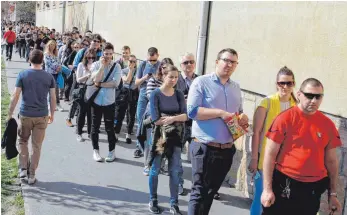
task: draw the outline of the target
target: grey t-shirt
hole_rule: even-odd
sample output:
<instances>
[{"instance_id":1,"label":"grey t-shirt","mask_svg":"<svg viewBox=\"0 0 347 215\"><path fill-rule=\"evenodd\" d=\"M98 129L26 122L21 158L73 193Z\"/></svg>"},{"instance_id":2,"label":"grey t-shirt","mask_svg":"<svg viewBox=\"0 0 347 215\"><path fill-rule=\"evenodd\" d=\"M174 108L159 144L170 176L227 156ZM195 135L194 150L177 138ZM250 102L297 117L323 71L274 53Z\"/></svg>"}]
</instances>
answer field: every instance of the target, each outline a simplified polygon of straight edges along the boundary
<instances>
[{"instance_id":1,"label":"grey t-shirt","mask_svg":"<svg viewBox=\"0 0 347 215\"><path fill-rule=\"evenodd\" d=\"M20 110L20 115L27 117L39 117L48 116L48 107L47 98L50 88L55 88L55 82L54 78L51 74L44 71L45 70L39 70L29 69L19 73L16 83L16 87L22 88L22 100Z\"/></svg>"},{"instance_id":2,"label":"grey t-shirt","mask_svg":"<svg viewBox=\"0 0 347 215\"><path fill-rule=\"evenodd\" d=\"M130 87L128 83L125 83L123 80L123 87L132 89L136 89L135 82L136 76L135 72L136 74L136 69L134 69L133 74L133 76L131 80ZM124 77L122 76L127 76L129 72L129 68L128 67L123 69L122 68L121 76Z\"/></svg>"}]
</instances>

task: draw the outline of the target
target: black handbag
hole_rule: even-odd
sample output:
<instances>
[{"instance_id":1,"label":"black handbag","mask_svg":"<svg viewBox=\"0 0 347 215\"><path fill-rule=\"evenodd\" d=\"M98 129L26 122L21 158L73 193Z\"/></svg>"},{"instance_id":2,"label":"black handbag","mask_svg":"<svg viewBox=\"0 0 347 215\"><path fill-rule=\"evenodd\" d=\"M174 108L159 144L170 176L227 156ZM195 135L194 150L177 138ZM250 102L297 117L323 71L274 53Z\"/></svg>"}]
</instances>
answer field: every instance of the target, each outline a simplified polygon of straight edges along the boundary
<instances>
[{"instance_id":1,"label":"black handbag","mask_svg":"<svg viewBox=\"0 0 347 215\"><path fill-rule=\"evenodd\" d=\"M98 94L101 89L101 87L98 87L94 93L92 94L90 98L86 100L86 103L89 105L91 105L94 101ZM109 71L109 72L103 81L104 82L100 82L102 83L106 82L110 76L113 71L115 66L116 66L117 63L114 63L110 70Z\"/></svg>"},{"instance_id":2,"label":"black handbag","mask_svg":"<svg viewBox=\"0 0 347 215\"><path fill-rule=\"evenodd\" d=\"M79 88L73 89L72 94L72 99L75 101L80 102L84 101L85 94L87 85L86 84L86 83L82 84L81 84L77 87Z\"/></svg>"}]
</instances>

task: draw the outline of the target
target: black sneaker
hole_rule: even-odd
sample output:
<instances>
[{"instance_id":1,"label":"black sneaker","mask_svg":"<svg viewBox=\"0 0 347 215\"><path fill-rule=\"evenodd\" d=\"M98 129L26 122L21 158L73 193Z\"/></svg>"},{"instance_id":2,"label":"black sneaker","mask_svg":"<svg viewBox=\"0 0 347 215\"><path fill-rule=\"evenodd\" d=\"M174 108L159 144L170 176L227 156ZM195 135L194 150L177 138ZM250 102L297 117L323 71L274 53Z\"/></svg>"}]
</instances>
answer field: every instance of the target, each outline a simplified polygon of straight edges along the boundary
<instances>
[{"instance_id":1,"label":"black sneaker","mask_svg":"<svg viewBox=\"0 0 347 215\"><path fill-rule=\"evenodd\" d=\"M126 138L126 142L127 144L131 144L132 141L131 138Z\"/></svg>"},{"instance_id":2,"label":"black sneaker","mask_svg":"<svg viewBox=\"0 0 347 215\"><path fill-rule=\"evenodd\" d=\"M134 158L139 158L143 156L143 154L140 149L136 149L134 152Z\"/></svg>"},{"instance_id":3,"label":"black sneaker","mask_svg":"<svg viewBox=\"0 0 347 215\"><path fill-rule=\"evenodd\" d=\"M173 205L172 207L171 205L170 211L172 214L177 215L182 215L182 213L180 211L179 207L177 205Z\"/></svg>"},{"instance_id":4,"label":"black sneaker","mask_svg":"<svg viewBox=\"0 0 347 215\"><path fill-rule=\"evenodd\" d=\"M221 199L220 198L220 195L217 191L215 195L214 194L214 199L217 200Z\"/></svg>"},{"instance_id":5,"label":"black sneaker","mask_svg":"<svg viewBox=\"0 0 347 215\"><path fill-rule=\"evenodd\" d=\"M161 210L159 206L158 205L158 201L154 200L155 201L151 201L149 204L149 211L153 213L154 214L160 214L161 212Z\"/></svg>"}]
</instances>

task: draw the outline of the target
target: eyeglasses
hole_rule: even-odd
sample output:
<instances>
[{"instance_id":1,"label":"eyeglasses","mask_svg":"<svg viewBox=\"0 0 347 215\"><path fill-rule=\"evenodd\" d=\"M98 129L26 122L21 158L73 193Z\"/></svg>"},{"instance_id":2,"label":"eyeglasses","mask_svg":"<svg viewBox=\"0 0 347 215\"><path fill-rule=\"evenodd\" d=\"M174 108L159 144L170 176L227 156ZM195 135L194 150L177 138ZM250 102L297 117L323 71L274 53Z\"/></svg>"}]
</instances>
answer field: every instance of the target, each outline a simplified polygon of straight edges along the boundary
<instances>
[{"instance_id":1,"label":"eyeglasses","mask_svg":"<svg viewBox=\"0 0 347 215\"><path fill-rule=\"evenodd\" d=\"M136 63L136 60L129 60L130 63Z\"/></svg>"},{"instance_id":2,"label":"eyeglasses","mask_svg":"<svg viewBox=\"0 0 347 215\"><path fill-rule=\"evenodd\" d=\"M182 64L186 65L191 64L191 65L195 64L195 61L193 60L188 61L182 62Z\"/></svg>"},{"instance_id":3,"label":"eyeglasses","mask_svg":"<svg viewBox=\"0 0 347 215\"><path fill-rule=\"evenodd\" d=\"M88 60L94 60L96 58L94 57L87 57Z\"/></svg>"},{"instance_id":4,"label":"eyeglasses","mask_svg":"<svg viewBox=\"0 0 347 215\"><path fill-rule=\"evenodd\" d=\"M100 41L98 40L93 40L94 43L100 43Z\"/></svg>"},{"instance_id":5,"label":"eyeglasses","mask_svg":"<svg viewBox=\"0 0 347 215\"><path fill-rule=\"evenodd\" d=\"M288 81L290 82L277 82L277 85L281 87L284 87L286 84L287 87L291 87L295 84L294 83L293 81Z\"/></svg>"},{"instance_id":6,"label":"eyeglasses","mask_svg":"<svg viewBox=\"0 0 347 215\"><path fill-rule=\"evenodd\" d=\"M226 58L220 58L220 60L222 60L226 63L230 65L237 65L238 63L238 61L234 61Z\"/></svg>"},{"instance_id":7,"label":"eyeglasses","mask_svg":"<svg viewBox=\"0 0 347 215\"><path fill-rule=\"evenodd\" d=\"M320 94L306 93L302 91L301 91L307 99L312 100L314 98L316 98L316 100L320 100L324 95L325 94Z\"/></svg>"}]
</instances>

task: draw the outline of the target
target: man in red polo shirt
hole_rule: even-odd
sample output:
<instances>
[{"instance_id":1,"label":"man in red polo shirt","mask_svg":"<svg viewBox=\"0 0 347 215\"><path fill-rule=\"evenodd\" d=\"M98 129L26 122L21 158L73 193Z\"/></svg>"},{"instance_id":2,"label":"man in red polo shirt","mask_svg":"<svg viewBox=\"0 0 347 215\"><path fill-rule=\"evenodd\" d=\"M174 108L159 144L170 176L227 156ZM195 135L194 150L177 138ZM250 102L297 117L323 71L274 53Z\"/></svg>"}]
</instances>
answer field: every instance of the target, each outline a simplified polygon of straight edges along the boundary
<instances>
[{"instance_id":1,"label":"man in red polo shirt","mask_svg":"<svg viewBox=\"0 0 347 215\"><path fill-rule=\"evenodd\" d=\"M299 101L298 105L281 113L274 121L266 135L268 139L265 152L263 173L264 175L264 189L262 194L261 201L264 207L263 215L316 215L319 210L321 194L328 189L329 197L329 206L331 211L339 213L342 209L337 197L338 162L336 154L336 148L342 145L338 132L334 124L331 120L318 110L323 98L323 85L317 79L309 78L303 82L297 95Z\"/></svg>"},{"instance_id":2,"label":"man in red polo shirt","mask_svg":"<svg viewBox=\"0 0 347 215\"><path fill-rule=\"evenodd\" d=\"M6 58L7 56L6 60L11 60L12 56L13 46L15 42L16 38L16 36L15 32L12 31L12 27L9 27L9 30L5 33L3 37L6 42L7 42L6 51Z\"/></svg>"}]
</instances>

